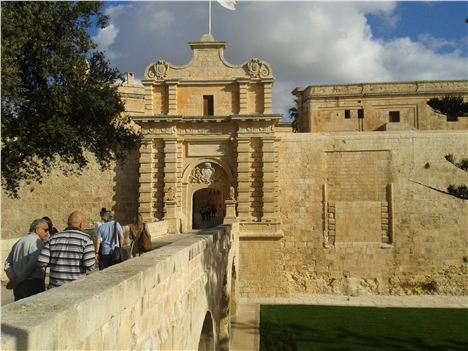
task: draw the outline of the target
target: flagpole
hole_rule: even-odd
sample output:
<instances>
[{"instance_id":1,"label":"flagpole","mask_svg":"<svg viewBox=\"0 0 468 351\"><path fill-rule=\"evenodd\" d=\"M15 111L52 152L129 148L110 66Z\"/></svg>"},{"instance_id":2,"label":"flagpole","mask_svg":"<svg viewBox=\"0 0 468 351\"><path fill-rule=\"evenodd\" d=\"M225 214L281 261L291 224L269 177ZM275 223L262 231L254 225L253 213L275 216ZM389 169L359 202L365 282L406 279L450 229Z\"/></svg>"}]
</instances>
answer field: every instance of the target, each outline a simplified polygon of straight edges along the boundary
<instances>
[{"instance_id":1,"label":"flagpole","mask_svg":"<svg viewBox=\"0 0 468 351\"><path fill-rule=\"evenodd\" d=\"M211 36L211 0L209 0L209 33Z\"/></svg>"}]
</instances>

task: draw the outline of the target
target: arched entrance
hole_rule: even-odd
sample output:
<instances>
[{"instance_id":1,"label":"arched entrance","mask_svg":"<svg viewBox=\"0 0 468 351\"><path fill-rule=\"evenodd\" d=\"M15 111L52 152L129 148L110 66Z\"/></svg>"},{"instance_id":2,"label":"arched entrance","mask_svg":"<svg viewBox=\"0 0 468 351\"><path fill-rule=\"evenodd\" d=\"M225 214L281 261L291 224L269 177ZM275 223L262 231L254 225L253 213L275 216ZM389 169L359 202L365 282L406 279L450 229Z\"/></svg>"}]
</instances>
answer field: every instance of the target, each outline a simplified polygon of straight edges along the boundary
<instances>
[{"instance_id":1,"label":"arched entrance","mask_svg":"<svg viewBox=\"0 0 468 351\"><path fill-rule=\"evenodd\" d=\"M183 210L181 215L182 219L182 227L183 231L213 227L223 223L226 212L225 201L230 198L230 186L235 186L231 171L228 166L216 160L210 159L196 160L186 167L182 180Z\"/></svg>"},{"instance_id":2,"label":"arched entrance","mask_svg":"<svg viewBox=\"0 0 468 351\"><path fill-rule=\"evenodd\" d=\"M198 190L193 194L192 229L208 228L216 226L222 223L225 215L225 207L224 202L225 194L218 189L212 188L206 188Z\"/></svg>"},{"instance_id":3,"label":"arched entrance","mask_svg":"<svg viewBox=\"0 0 468 351\"><path fill-rule=\"evenodd\" d=\"M198 347L198 351L214 351L214 342L213 323L210 311L206 313L201 333Z\"/></svg>"}]
</instances>

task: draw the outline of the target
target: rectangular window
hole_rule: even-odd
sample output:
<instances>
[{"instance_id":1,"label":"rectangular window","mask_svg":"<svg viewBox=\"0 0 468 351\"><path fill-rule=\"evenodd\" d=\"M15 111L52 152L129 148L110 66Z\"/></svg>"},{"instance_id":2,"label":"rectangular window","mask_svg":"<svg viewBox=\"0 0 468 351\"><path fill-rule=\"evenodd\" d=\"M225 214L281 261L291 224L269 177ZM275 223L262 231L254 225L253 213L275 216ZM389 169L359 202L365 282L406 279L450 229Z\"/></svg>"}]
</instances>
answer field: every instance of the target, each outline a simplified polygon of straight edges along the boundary
<instances>
[{"instance_id":1,"label":"rectangular window","mask_svg":"<svg viewBox=\"0 0 468 351\"><path fill-rule=\"evenodd\" d=\"M203 95L203 115L206 116L213 116L214 114L214 99L213 95Z\"/></svg>"},{"instance_id":2,"label":"rectangular window","mask_svg":"<svg viewBox=\"0 0 468 351\"><path fill-rule=\"evenodd\" d=\"M396 123L400 122L400 111L390 111L389 114L389 122L392 123Z\"/></svg>"},{"instance_id":3,"label":"rectangular window","mask_svg":"<svg viewBox=\"0 0 468 351\"><path fill-rule=\"evenodd\" d=\"M364 109L359 109L358 112L358 117L359 119L363 119L364 117Z\"/></svg>"},{"instance_id":4,"label":"rectangular window","mask_svg":"<svg viewBox=\"0 0 468 351\"><path fill-rule=\"evenodd\" d=\"M349 119L351 114L350 115L350 111L351 110L347 109L345 111L345 119Z\"/></svg>"}]
</instances>

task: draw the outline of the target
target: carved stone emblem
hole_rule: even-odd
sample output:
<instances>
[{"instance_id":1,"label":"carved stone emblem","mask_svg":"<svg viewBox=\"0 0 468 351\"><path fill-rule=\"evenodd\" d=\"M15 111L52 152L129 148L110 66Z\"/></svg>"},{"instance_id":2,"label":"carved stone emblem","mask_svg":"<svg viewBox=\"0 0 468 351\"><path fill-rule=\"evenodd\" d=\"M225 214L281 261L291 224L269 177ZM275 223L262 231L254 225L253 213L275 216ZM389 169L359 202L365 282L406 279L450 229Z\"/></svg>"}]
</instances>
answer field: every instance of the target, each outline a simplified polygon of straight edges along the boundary
<instances>
[{"instance_id":1,"label":"carved stone emblem","mask_svg":"<svg viewBox=\"0 0 468 351\"><path fill-rule=\"evenodd\" d=\"M151 78L155 78L159 80L165 79L167 75L168 65L167 61L162 60L158 60L148 71L148 77Z\"/></svg>"},{"instance_id":2,"label":"carved stone emblem","mask_svg":"<svg viewBox=\"0 0 468 351\"><path fill-rule=\"evenodd\" d=\"M269 65L262 61L257 58L253 58L247 63L248 71L249 75L253 78L260 78L269 76L271 71L270 70Z\"/></svg>"},{"instance_id":3,"label":"carved stone emblem","mask_svg":"<svg viewBox=\"0 0 468 351\"><path fill-rule=\"evenodd\" d=\"M165 200L168 201L175 201L175 190L171 187L170 186L166 193Z\"/></svg>"},{"instance_id":4,"label":"carved stone emblem","mask_svg":"<svg viewBox=\"0 0 468 351\"><path fill-rule=\"evenodd\" d=\"M208 162L206 162L202 164L195 167L190 176L190 181L193 183L197 183L210 184L215 182L219 180L220 176L219 172L216 172L216 171L212 164Z\"/></svg>"},{"instance_id":5,"label":"carved stone emblem","mask_svg":"<svg viewBox=\"0 0 468 351\"><path fill-rule=\"evenodd\" d=\"M229 200L236 200L235 195L235 190L233 186L231 185L229 189Z\"/></svg>"}]
</instances>

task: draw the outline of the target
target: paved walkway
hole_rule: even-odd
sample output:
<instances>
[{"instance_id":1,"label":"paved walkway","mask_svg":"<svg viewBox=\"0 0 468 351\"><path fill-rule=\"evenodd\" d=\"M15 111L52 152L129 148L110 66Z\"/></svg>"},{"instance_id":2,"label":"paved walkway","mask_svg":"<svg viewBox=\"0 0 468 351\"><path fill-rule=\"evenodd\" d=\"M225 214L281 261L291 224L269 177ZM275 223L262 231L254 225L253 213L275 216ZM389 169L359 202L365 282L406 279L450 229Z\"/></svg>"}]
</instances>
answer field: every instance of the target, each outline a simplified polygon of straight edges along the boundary
<instances>
[{"instance_id":1,"label":"paved walkway","mask_svg":"<svg viewBox=\"0 0 468 351\"><path fill-rule=\"evenodd\" d=\"M302 304L309 305L380 307L404 307L408 308L412 307L423 308L468 308L468 296L442 296L434 295L412 296L361 296L355 297L328 295L299 295L293 298L274 298L252 299L241 299L238 307L237 316L232 319L231 324L231 351L255 351L259 350L259 319L260 305L291 304L298 305Z\"/></svg>"}]
</instances>

